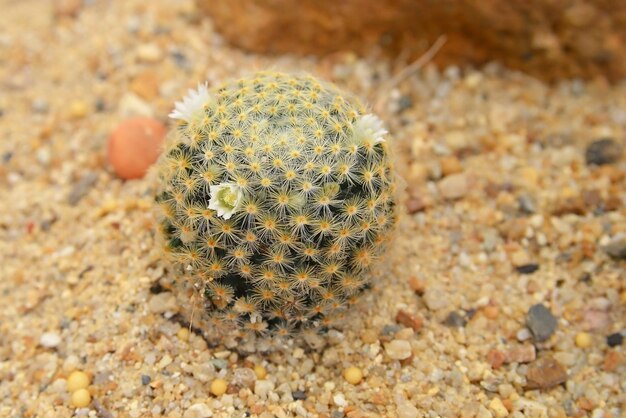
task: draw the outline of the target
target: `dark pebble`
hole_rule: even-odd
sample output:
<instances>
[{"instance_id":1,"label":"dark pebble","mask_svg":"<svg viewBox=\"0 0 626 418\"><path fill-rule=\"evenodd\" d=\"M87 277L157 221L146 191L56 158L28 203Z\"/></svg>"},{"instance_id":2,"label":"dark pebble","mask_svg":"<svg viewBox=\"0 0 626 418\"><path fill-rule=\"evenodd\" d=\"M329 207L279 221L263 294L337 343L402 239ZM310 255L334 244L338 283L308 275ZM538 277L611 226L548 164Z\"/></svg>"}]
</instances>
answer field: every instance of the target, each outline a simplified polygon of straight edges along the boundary
<instances>
[{"instance_id":1,"label":"dark pebble","mask_svg":"<svg viewBox=\"0 0 626 418\"><path fill-rule=\"evenodd\" d=\"M527 325L533 335L535 340L539 342L545 341L555 332L557 325L557 320L548 308L542 304L536 304L529 309L526 320Z\"/></svg>"},{"instance_id":2,"label":"dark pebble","mask_svg":"<svg viewBox=\"0 0 626 418\"><path fill-rule=\"evenodd\" d=\"M384 326L382 331L381 334L383 336L392 336L402 329L403 328L398 325L394 324L389 324Z\"/></svg>"},{"instance_id":3,"label":"dark pebble","mask_svg":"<svg viewBox=\"0 0 626 418\"><path fill-rule=\"evenodd\" d=\"M444 321L443 324L449 327L454 327L458 328L463 327L466 325L466 321L465 317L458 312L457 311L453 311L448 314L448 315Z\"/></svg>"},{"instance_id":4,"label":"dark pebble","mask_svg":"<svg viewBox=\"0 0 626 418\"><path fill-rule=\"evenodd\" d=\"M614 163L621 158L623 151L621 145L611 138L604 138L592 142L587 148L585 152L585 157L587 165L602 165Z\"/></svg>"},{"instance_id":5,"label":"dark pebble","mask_svg":"<svg viewBox=\"0 0 626 418\"><path fill-rule=\"evenodd\" d=\"M143 386L148 385L151 381L151 377L148 375L142 375L141 378L141 382Z\"/></svg>"},{"instance_id":6,"label":"dark pebble","mask_svg":"<svg viewBox=\"0 0 626 418\"><path fill-rule=\"evenodd\" d=\"M97 98L95 104L95 110L98 112L102 112L106 110L106 102L101 98Z\"/></svg>"},{"instance_id":7,"label":"dark pebble","mask_svg":"<svg viewBox=\"0 0 626 418\"><path fill-rule=\"evenodd\" d=\"M341 411L333 411L332 416L332 418L343 418L345 416L343 412Z\"/></svg>"},{"instance_id":8,"label":"dark pebble","mask_svg":"<svg viewBox=\"0 0 626 418\"><path fill-rule=\"evenodd\" d=\"M536 212L536 205L532 197L530 197L530 196L525 194L518 197L518 203L520 211L526 214L532 214Z\"/></svg>"},{"instance_id":9,"label":"dark pebble","mask_svg":"<svg viewBox=\"0 0 626 418\"><path fill-rule=\"evenodd\" d=\"M617 332L607 336L607 343L609 347L614 347L622 345L624 340L624 336L621 333Z\"/></svg>"},{"instance_id":10,"label":"dark pebble","mask_svg":"<svg viewBox=\"0 0 626 418\"><path fill-rule=\"evenodd\" d=\"M307 397L306 393L303 391L297 390L299 391L296 391L292 392L292 398L295 400L305 400Z\"/></svg>"},{"instance_id":11,"label":"dark pebble","mask_svg":"<svg viewBox=\"0 0 626 418\"><path fill-rule=\"evenodd\" d=\"M151 294L158 294L166 291L168 289L166 289L157 281L151 285L150 289L149 289Z\"/></svg>"},{"instance_id":12,"label":"dark pebble","mask_svg":"<svg viewBox=\"0 0 626 418\"><path fill-rule=\"evenodd\" d=\"M94 172L89 172L73 187L68 197L68 203L73 206L77 204L89 191L95 184L98 178L98 174Z\"/></svg>"},{"instance_id":13,"label":"dark pebble","mask_svg":"<svg viewBox=\"0 0 626 418\"><path fill-rule=\"evenodd\" d=\"M622 260L626 259L626 237L619 237L612 240L604 249L607 254L612 258L618 260Z\"/></svg>"},{"instance_id":14,"label":"dark pebble","mask_svg":"<svg viewBox=\"0 0 626 418\"><path fill-rule=\"evenodd\" d=\"M579 278L579 281L584 283L586 284L590 284L592 281L592 276L589 272L585 272L581 274Z\"/></svg>"},{"instance_id":15,"label":"dark pebble","mask_svg":"<svg viewBox=\"0 0 626 418\"><path fill-rule=\"evenodd\" d=\"M515 267L518 272L522 274L531 274L535 272L539 269L539 265L535 263L529 263L531 264L526 264L518 266Z\"/></svg>"},{"instance_id":16,"label":"dark pebble","mask_svg":"<svg viewBox=\"0 0 626 418\"><path fill-rule=\"evenodd\" d=\"M398 104L398 112L402 112L405 110L409 109L413 106L413 102L410 96L404 95L399 99Z\"/></svg>"},{"instance_id":17,"label":"dark pebble","mask_svg":"<svg viewBox=\"0 0 626 418\"><path fill-rule=\"evenodd\" d=\"M13 157L13 153L11 152L7 152L2 155L2 159L3 163L7 163L10 162Z\"/></svg>"}]
</instances>

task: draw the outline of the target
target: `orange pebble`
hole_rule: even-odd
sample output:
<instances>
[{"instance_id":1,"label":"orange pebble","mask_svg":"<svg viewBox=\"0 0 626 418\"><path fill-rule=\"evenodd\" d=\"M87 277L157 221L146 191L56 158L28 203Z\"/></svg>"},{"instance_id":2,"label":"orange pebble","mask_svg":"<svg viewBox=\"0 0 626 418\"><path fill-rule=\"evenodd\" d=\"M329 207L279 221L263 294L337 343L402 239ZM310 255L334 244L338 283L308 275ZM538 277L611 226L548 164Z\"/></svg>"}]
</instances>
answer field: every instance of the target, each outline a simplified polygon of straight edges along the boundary
<instances>
[{"instance_id":1,"label":"orange pebble","mask_svg":"<svg viewBox=\"0 0 626 418\"><path fill-rule=\"evenodd\" d=\"M122 179L134 179L143 177L149 168L157 159L161 151L162 144L167 130L165 125L156 119L145 117L135 117L123 121L111 134L108 141L108 159L116 174Z\"/></svg>"}]
</instances>

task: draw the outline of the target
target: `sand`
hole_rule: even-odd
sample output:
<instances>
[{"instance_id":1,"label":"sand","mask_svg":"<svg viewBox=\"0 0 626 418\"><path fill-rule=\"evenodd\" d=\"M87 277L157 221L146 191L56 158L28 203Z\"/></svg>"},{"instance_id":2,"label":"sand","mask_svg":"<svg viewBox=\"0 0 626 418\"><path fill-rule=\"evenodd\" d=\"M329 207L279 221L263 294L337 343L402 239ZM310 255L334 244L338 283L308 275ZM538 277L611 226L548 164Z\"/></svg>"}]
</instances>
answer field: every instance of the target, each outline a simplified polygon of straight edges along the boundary
<instances>
[{"instance_id":1,"label":"sand","mask_svg":"<svg viewBox=\"0 0 626 418\"><path fill-rule=\"evenodd\" d=\"M405 65L340 53L323 59L254 56L229 48L188 1L85 1L54 8L55 2L1 0L0 37L0 407L0 417L288 417L614 417L626 416L625 344L610 347L606 337L626 330L626 209L626 162L623 157L603 159L586 151L593 142L606 137L623 148L626 136L626 83L611 86L602 80L563 82L553 87L493 64L481 69L426 68L390 90L385 83ZM382 98L381 116L388 124L400 174L407 186L406 211L373 290L362 298L345 328L273 345L264 342L206 338L195 303L177 289L157 246L152 208L153 177L125 182L116 178L106 161L106 137L126 116L142 114L165 121L174 101L203 79L211 83L266 68L313 73L374 102ZM89 374L91 403L85 408L73 408L66 380L75 369ZM363 371L363 380L355 385L344 380L343 369L354 366ZM544 304L548 315L528 324L528 311L535 304ZM209 387L218 377L228 383L226 394L214 396ZM254 366L264 366L267 376L254 374Z\"/></svg>"}]
</instances>

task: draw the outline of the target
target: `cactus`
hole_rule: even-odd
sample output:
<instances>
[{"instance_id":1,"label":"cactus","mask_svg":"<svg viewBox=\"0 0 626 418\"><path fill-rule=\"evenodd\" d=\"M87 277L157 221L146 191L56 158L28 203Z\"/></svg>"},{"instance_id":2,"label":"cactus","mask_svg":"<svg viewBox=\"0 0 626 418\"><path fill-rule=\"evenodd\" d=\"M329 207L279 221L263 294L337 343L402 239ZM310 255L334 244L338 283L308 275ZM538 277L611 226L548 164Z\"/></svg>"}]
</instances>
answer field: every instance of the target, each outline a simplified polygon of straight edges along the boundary
<instances>
[{"instance_id":1,"label":"cactus","mask_svg":"<svg viewBox=\"0 0 626 418\"><path fill-rule=\"evenodd\" d=\"M156 199L159 210L159 228L166 252L180 274L190 278L201 292L210 322L220 330L245 330L259 334L288 335L298 329L330 327L369 284L372 263L380 256L396 219L394 208L394 184L383 124L376 116L367 113L358 100L313 77L264 72L251 77L229 82L210 91L205 84L191 91L170 115L179 123L166 142L166 148L157 165L160 184Z\"/></svg>"}]
</instances>

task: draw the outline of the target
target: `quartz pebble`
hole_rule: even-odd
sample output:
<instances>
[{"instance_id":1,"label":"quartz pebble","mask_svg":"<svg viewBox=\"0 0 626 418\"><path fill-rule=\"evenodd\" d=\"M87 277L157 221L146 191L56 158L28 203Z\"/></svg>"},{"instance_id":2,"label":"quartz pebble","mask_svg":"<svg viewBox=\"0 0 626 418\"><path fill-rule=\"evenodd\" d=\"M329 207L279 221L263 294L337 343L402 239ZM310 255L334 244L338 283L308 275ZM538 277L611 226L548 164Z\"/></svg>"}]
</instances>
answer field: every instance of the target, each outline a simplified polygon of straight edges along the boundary
<instances>
[{"instance_id":1,"label":"quartz pebble","mask_svg":"<svg viewBox=\"0 0 626 418\"><path fill-rule=\"evenodd\" d=\"M385 345L385 350L387 354L391 359L396 360L402 360L406 359L410 357L412 353L411 346L409 342L404 340L395 339L386 344Z\"/></svg>"},{"instance_id":2,"label":"quartz pebble","mask_svg":"<svg viewBox=\"0 0 626 418\"><path fill-rule=\"evenodd\" d=\"M123 179L135 179L143 177L148 169L157 159L161 151L161 147L166 133L166 126L154 119L145 117L135 117L124 121L113 131L108 140L108 159L116 174Z\"/></svg>"},{"instance_id":3,"label":"quartz pebble","mask_svg":"<svg viewBox=\"0 0 626 418\"><path fill-rule=\"evenodd\" d=\"M526 320L526 324L532 333L536 341L542 342L546 340L555 332L557 325L557 319L552 314L550 310L542 304L536 304L529 309Z\"/></svg>"},{"instance_id":4,"label":"quartz pebble","mask_svg":"<svg viewBox=\"0 0 626 418\"><path fill-rule=\"evenodd\" d=\"M439 182L439 186L441 193L444 198L453 200L458 199L464 197L468 190L468 182L467 177L463 174L459 173L457 174L453 174L444 178L444 179Z\"/></svg>"},{"instance_id":5,"label":"quartz pebble","mask_svg":"<svg viewBox=\"0 0 626 418\"><path fill-rule=\"evenodd\" d=\"M61 342L61 338L59 334L55 332L47 332L43 334L42 334L40 338L40 344L44 347L49 348L53 348L57 347L60 343Z\"/></svg>"},{"instance_id":6,"label":"quartz pebble","mask_svg":"<svg viewBox=\"0 0 626 418\"><path fill-rule=\"evenodd\" d=\"M208 418L213 416L213 413L211 407L204 403L197 403L192 405L187 409L183 415L183 418Z\"/></svg>"},{"instance_id":7,"label":"quartz pebble","mask_svg":"<svg viewBox=\"0 0 626 418\"><path fill-rule=\"evenodd\" d=\"M274 390L274 384L272 381L268 380L257 380L254 385L254 393L262 399L267 399L268 394L273 390Z\"/></svg>"}]
</instances>

